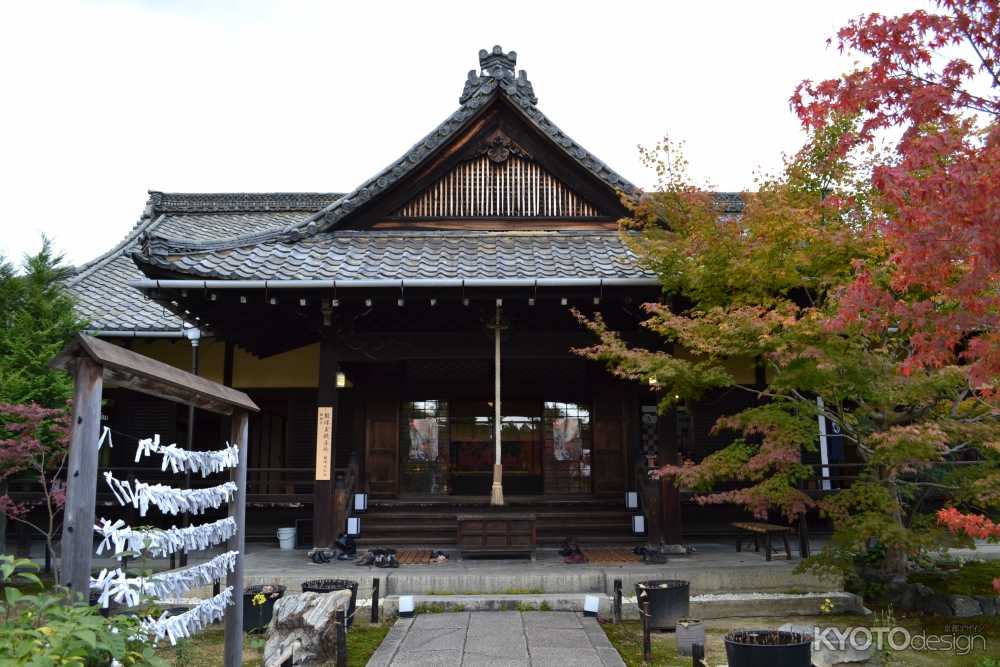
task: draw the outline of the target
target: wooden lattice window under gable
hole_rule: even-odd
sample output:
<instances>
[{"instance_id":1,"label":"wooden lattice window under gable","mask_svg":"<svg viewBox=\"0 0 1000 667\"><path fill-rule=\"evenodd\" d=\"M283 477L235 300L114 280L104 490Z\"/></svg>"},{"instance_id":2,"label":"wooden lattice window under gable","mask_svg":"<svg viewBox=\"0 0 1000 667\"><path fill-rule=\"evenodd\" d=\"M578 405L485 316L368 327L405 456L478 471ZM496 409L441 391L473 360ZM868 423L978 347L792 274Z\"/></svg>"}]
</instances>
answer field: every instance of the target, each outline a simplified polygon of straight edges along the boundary
<instances>
[{"instance_id":1,"label":"wooden lattice window under gable","mask_svg":"<svg viewBox=\"0 0 1000 667\"><path fill-rule=\"evenodd\" d=\"M553 175L501 131L497 131L480 144L471 157L458 165L392 214L393 218L550 218L572 219L601 217L600 210Z\"/></svg>"}]
</instances>

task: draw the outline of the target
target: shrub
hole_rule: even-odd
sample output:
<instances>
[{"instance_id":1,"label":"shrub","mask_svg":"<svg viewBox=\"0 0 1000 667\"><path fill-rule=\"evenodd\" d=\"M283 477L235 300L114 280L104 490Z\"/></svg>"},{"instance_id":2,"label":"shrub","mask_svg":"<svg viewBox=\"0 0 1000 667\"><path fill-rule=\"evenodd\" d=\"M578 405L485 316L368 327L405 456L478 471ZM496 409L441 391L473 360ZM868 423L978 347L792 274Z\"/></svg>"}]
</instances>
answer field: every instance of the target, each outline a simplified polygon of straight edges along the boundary
<instances>
[{"instance_id":1,"label":"shrub","mask_svg":"<svg viewBox=\"0 0 1000 667\"><path fill-rule=\"evenodd\" d=\"M3 589L3 600L0 604L0 664L13 667L52 667L70 665L81 667L107 667L115 659L125 667L166 667L166 663L154 656L152 647L143 643L139 634L139 622L133 615L102 617L97 608L79 600L78 596L65 589L41 590L42 584L34 572L38 568L30 561L0 554L0 585ZM21 587L29 587L39 592L28 595Z\"/></svg>"}]
</instances>

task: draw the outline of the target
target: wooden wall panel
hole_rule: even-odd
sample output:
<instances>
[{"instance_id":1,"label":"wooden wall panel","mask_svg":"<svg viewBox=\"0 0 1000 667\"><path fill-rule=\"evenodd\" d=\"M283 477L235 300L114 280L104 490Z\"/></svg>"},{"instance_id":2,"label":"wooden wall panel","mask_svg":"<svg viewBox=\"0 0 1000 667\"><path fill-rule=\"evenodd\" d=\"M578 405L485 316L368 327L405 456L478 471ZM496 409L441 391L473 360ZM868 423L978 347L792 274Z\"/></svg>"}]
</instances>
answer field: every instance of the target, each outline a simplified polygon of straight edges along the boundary
<instances>
[{"instance_id":1,"label":"wooden wall panel","mask_svg":"<svg viewBox=\"0 0 1000 667\"><path fill-rule=\"evenodd\" d=\"M392 496L398 494L398 454L399 444L398 399L373 399L367 402L366 437L366 469L369 493L375 496Z\"/></svg>"}]
</instances>

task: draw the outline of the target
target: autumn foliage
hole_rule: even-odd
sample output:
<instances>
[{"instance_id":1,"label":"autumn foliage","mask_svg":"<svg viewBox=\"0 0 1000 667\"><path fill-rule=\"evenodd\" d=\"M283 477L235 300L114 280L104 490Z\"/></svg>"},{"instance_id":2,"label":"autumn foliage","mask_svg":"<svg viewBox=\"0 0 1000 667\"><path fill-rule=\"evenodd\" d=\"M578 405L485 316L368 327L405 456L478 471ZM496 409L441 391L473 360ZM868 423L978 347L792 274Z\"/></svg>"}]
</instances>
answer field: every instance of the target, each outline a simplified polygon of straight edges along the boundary
<instances>
[{"instance_id":1,"label":"autumn foliage","mask_svg":"<svg viewBox=\"0 0 1000 667\"><path fill-rule=\"evenodd\" d=\"M801 83L791 101L806 128L824 127L834 114L860 115L859 132L845 138L842 150L875 142L886 129L903 132L889 159L875 167L872 180L884 205L871 218L872 231L887 242L888 261L861 264L856 278L841 297L840 324L861 323L869 330L893 325L904 329L911 346L906 372L917 366L937 367L959 359L970 365L972 381L991 386L1000 374L1000 293L996 288L1000 274L1000 41L1000 6L990 0L940 0L936 14L918 10L892 18L873 13L853 21L837 33L837 48L867 57L869 64L834 80Z\"/></svg>"},{"instance_id":2,"label":"autumn foliage","mask_svg":"<svg viewBox=\"0 0 1000 667\"><path fill-rule=\"evenodd\" d=\"M836 80L801 83L790 103L812 137L779 174L761 179L755 192L744 193L742 214L724 214L709 188L691 183L679 147L667 141L644 153L660 181L635 207L622 232L634 251L660 278L665 299L645 306L644 328L663 344L641 343L643 336L609 330L598 313L576 315L599 339L580 354L606 363L615 373L660 391L662 413L720 391L742 391L748 407L718 420L713 429L732 434L729 445L697 460L669 461L654 474L671 476L704 504L737 503L761 518L777 511L790 520L814 506L834 523L834 538L816 563L845 570L878 551L892 570L905 569L912 558L949 545L949 534L969 539L996 528L986 515L1000 507L1000 173L1000 6L984 0L941 0L936 13L917 11L893 18L874 14L855 19L838 33L835 45L865 62ZM857 476L835 494L814 496L803 491L817 472L802 460L817 450L817 418L840 426L850 459L859 462ZM759 363L765 381L747 382L732 369ZM957 507L934 517L943 502Z\"/></svg>"},{"instance_id":3,"label":"autumn foliage","mask_svg":"<svg viewBox=\"0 0 1000 667\"><path fill-rule=\"evenodd\" d=\"M58 519L65 501L64 467L67 455L70 430L68 409L45 408L36 404L21 405L0 403L0 483L6 491L8 482L15 481L40 498L44 512L33 518L29 513L30 507L13 499L8 491L0 496L0 510L13 520L27 525L46 539L47 547L54 552L55 538L58 533Z\"/></svg>"}]
</instances>

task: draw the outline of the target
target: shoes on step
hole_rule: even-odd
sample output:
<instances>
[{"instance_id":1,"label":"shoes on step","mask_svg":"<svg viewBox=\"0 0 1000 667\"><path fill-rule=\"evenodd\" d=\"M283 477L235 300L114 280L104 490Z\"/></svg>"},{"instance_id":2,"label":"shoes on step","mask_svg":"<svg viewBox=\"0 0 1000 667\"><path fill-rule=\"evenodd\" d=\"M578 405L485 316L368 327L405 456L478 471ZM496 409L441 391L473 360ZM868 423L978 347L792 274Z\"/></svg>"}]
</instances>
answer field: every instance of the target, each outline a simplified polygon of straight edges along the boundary
<instances>
[{"instance_id":1,"label":"shoes on step","mask_svg":"<svg viewBox=\"0 0 1000 667\"><path fill-rule=\"evenodd\" d=\"M562 543L558 552L560 556L565 557L569 556L578 548L572 538L566 537Z\"/></svg>"},{"instance_id":2,"label":"shoes on step","mask_svg":"<svg viewBox=\"0 0 1000 667\"><path fill-rule=\"evenodd\" d=\"M583 553L577 548L565 558L563 562L567 564L579 564L586 563L587 560Z\"/></svg>"}]
</instances>

